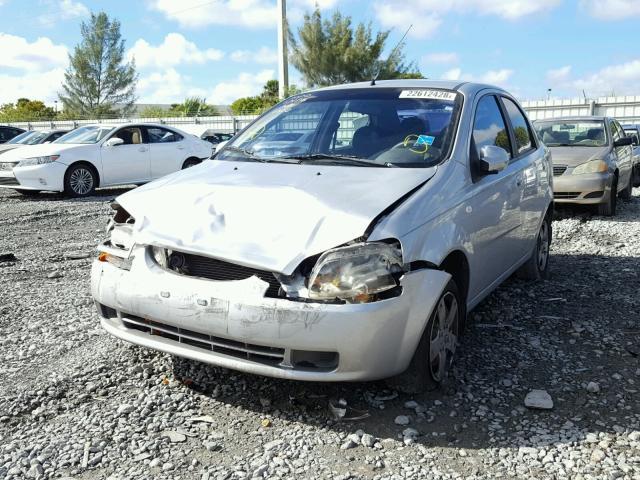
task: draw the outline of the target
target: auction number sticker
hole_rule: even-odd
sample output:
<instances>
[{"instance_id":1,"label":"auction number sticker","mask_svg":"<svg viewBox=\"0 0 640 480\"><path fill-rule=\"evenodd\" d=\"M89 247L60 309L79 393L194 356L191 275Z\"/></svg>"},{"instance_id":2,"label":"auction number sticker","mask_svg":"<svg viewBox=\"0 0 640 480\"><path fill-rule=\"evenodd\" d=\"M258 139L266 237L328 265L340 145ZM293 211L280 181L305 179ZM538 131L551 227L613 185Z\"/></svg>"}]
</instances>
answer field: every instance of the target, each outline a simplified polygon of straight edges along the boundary
<instances>
[{"instance_id":1,"label":"auction number sticker","mask_svg":"<svg viewBox=\"0 0 640 480\"><path fill-rule=\"evenodd\" d=\"M418 89L414 89L410 90L402 90L398 98L415 98L436 99L440 99L444 100L453 101L456 99L457 93L453 92L446 91L440 90Z\"/></svg>"}]
</instances>

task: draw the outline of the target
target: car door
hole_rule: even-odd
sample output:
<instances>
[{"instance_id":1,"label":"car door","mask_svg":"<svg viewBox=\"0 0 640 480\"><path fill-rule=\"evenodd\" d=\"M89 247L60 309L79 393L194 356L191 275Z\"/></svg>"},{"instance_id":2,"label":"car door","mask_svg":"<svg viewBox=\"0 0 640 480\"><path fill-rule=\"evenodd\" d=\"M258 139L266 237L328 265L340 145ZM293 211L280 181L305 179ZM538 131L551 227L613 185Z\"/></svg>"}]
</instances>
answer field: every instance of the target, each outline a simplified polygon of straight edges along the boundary
<instances>
[{"instance_id":1,"label":"car door","mask_svg":"<svg viewBox=\"0 0 640 480\"><path fill-rule=\"evenodd\" d=\"M150 180L149 148L143 127L139 126L129 126L118 129L100 144L100 153L102 164L102 178L105 184L115 184L144 183ZM118 138L124 141L121 145L109 146L107 141L112 138Z\"/></svg>"},{"instance_id":2,"label":"car door","mask_svg":"<svg viewBox=\"0 0 640 480\"><path fill-rule=\"evenodd\" d=\"M473 121L469 155L470 167L473 173L472 195L466 207L469 233L473 247L473 254L470 258L471 283L474 291L469 291L472 297L493 288L497 282L502 281L523 256L521 199L522 179L522 163L512 162L502 171L492 174L484 174L478 171L477 166L480 156L480 151L483 146L494 145L504 149L512 159L511 137L507 125L506 117L496 95L487 93L477 102Z\"/></svg>"},{"instance_id":3,"label":"car door","mask_svg":"<svg viewBox=\"0 0 640 480\"><path fill-rule=\"evenodd\" d=\"M147 126L146 129L149 140L151 177L155 179L176 171L181 169L184 162L189 155L187 142L183 136L176 132L162 127L151 126Z\"/></svg>"},{"instance_id":4,"label":"car door","mask_svg":"<svg viewBox=\"0 0 640 480\"><path fill-rule=\"evenodd\" d=\"M520 171L520 203L522 227L522 255L526 255L533 250L541 221L548 204L547 189L549 175L547 162L544 151L536 145L536 140L527 117L514 100L503 95L500 98L508 120L513 148L513 157L510 163L515 163Z\"/></svg>"},{"instance_id":5,"label":"car door","mask_svg":"<svg viewBox=\"0 0 640 480\"><path fill-rule=\"evenodd\" d=\"M622 146L620 147L614 147L614 151L616 158L619 173L618 184L618 191L623 190L629 184L632 172L633 156L633 146ZM622 128L616 120L611 120L610 125L613 141L614 142L626 136Z\"/></svg>"}]
</instances>

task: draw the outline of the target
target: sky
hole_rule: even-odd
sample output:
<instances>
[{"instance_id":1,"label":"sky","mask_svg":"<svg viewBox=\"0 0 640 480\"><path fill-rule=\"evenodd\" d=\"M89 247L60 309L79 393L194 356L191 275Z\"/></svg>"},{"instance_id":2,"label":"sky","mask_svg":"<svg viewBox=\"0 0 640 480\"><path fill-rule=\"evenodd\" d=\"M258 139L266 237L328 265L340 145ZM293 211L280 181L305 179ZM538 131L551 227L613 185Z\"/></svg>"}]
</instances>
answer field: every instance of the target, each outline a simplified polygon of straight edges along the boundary
<instances>
[{"instance_id":1,"label":"sky","mask_svg":"<svg viewBox=\"0 0 640 480\"><path fill-rule=\"evenodd\" d=\"M611 95L640 95L640 0L287 0L288 19L294 32L301 24L304 14L318 7L326 17L337 11L352 17L354 23L371 22L374 31L391 30L386 51L390 52L410 26L404 50L407 60L413 61L427 78L480 81L502 86L521 99L536 99ZM139 103L178 103L188 96L203 96L211 104L228 104L237 98L259 93L265 82L277 76L276 0L0 0L0 103L14 102L21 97L43 100L52 105L61 89L69 53L80 40L80 22L87 19L91 11L104 11L121 22L121 32L126 42L127 58L135 58L139 78L137 93ZM299 72L290 72L291 82L304 87Z\"/></svg>"}]
</instances>

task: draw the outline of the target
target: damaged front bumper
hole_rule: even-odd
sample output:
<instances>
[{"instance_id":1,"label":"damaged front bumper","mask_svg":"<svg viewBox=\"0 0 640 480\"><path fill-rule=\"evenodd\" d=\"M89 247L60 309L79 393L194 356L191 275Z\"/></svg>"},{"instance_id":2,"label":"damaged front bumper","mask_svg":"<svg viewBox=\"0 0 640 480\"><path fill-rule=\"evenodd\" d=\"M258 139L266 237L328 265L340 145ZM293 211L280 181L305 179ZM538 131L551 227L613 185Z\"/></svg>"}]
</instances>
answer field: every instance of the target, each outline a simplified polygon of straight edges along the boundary
<instances>
[{"instance_id":1,"label":"damaged front bumper","mask_svg":"<svg viewBox=\"0 0 640 480\"><path fill-rule=\"evenodd\" d=\"M256 277L231 281L218 281L181 275L164 269L157 265L144 247L137 246L131 251L132 258L130 271L106 262L95 261L92 268L92 293L97 305L103 327L110 333L126 341L172 354L232 369L279 378L313 381L338 381L371 380L389 377L404 371L410 362L432 309L450 278L447 273L433 269L423 269L404 274L401 279L402 293L396 297L363 304L336 304L305 302L265 297L267 283Z\"/></svg>"}]
</instances>

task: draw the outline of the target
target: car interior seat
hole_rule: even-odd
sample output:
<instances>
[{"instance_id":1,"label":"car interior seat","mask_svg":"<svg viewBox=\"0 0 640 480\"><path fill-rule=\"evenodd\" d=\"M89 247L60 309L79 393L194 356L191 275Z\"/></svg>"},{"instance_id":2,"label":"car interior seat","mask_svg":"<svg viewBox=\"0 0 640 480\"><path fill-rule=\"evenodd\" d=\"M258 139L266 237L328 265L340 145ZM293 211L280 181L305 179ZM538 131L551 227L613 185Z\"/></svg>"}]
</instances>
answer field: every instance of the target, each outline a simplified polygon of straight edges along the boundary
<instances>
[{"instance_id":1,"label":"car interior seat","mask_svg":"<svg viewBox=\"0 0 640 480\"><path fill-rule=\"evenodd\" d=\"M141 139L141 135L139 130L135 130L131 131L131 141L130 143L134 144L138 144L142 143Z\"/></svg>"},{"instance_id":2,"label":"car interior seat","mask_svg":"<svg viewBox=\"0 0 640 480\"><path fill-rule=\"evenodd\" d=\"M587 132L587 138L594 141L599 142L604 141L604 133L603 129L597 128L593 128L595 129L589 129Z\"/></svg>"}]
</instances>

